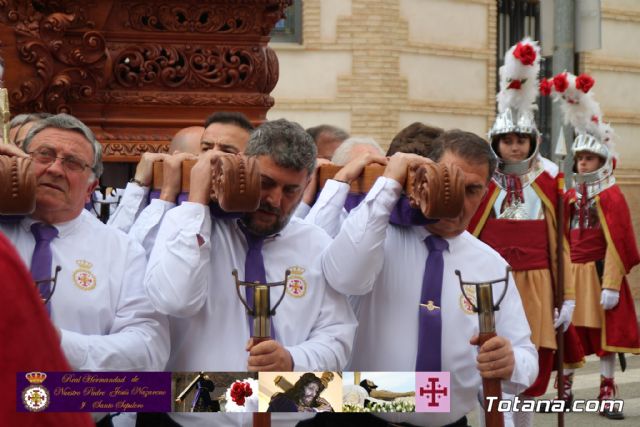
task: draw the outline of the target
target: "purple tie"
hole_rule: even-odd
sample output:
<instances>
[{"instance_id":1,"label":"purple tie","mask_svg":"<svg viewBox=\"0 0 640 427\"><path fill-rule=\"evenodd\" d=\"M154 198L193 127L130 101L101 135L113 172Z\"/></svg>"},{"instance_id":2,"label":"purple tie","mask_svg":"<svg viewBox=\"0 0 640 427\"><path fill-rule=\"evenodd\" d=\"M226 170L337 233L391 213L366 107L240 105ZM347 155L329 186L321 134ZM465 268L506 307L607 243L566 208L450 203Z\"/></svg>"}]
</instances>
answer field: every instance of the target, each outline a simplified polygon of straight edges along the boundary
<instances>
[{"instance_id":1,"label":"purple tie","mask_svg":"<svg viewBox=\"0 0 640 427\"><path fill-rule=\"evenodd\" d=\"M53 226L41 223L35 223L31 225L31 231L35 239L35 246L31 263L31 273L34 281L44 281L37 286L44 301L50 297L51 287L52 267L52 252L50 246L51 241L58 235L58 230ZM50 315L50 300L46 305L47 310Z\"/></svg>"},{"instance_id":2,"label":"purple tie","mask_svg":"<svg viewBox=\"0 0 640 427\"><path fill-rule=\"evenodd\" d=\"M419 325L418 350L416 362L416 372L434 372L441 371L441 338L442 331L441 308L441 296L444 266L443 251L448 248L448 242L442 238L434 235L424 238L429 252L426 261L419 310Z\"/></svg>"},{"instance_id":3,"label":"purple tie","mask_svg":"<svg viewBox=\"0 0 640 427\"><path fill-rule=\"evenodd\" d=\"M248 248L245 261L245 277L244 281L252 283L257 282L261 284L267 284L266 275L262 253L262 248L265 237L256 235L247 230L242 224L240 227L247 240ZM245 287L245 295L248 306L254 309L254 299L253 288L249 287ZM273 324L271 326L271 338L275 340L275 328ZM253 320L249 319L250 334L253 336Z\"/></svg>"}]
</instances>

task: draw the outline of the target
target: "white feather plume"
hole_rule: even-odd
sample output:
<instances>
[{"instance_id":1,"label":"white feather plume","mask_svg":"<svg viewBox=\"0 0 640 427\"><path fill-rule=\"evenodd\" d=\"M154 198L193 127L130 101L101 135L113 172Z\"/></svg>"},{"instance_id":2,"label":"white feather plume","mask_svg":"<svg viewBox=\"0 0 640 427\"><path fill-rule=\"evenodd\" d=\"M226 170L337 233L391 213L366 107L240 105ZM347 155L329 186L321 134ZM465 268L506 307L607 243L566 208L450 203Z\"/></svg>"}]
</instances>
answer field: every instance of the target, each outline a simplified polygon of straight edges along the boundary
<instances>
[{"instance_id":1,"label":"white feather plume","mask_svg":"<svg viewBox=\"0 0 640 427\"><path fill-rule=\"evenodd\" d=\"M575 128L577 133L584 133L586 132L594 134L595 128L592 118L593 116L600 118L602 114L599 105L595 100L591 91L585 93L576 87L576 76L568 71L556 77L565 76L568 86L563 92L558 92L554 86L553 93L554 101L559 102L564 116L565 124L570 124Z\"/></svg>"},{"instance_id":2,"label":"white feather plume","mask_svg":"<svg viewBox=\"0 0 640 427\"><path fill-rule=\"evenodd\" d=\"M606 123L601 120L598 126L598 136L602 142L606 145L613 158L619 159L619 153L615 150L616 144L616 135L614 130L609 123Z\"/></svg>"},{"instance_id":3,"label":"white feather plume","mask_svg":"<svg viewBox=\"0 0 640 427\"><path fill-rule=\"evenodd\" d=\"M527 111L533 112L536 108L536 99L538 95L538 77L540 69L540 48L538 42L534 41L529 38L525 38L520 42L509 49L505 55L504 65L500 67L499 71L500 79L500 90L497 95L498 107L498 111L501 113L510 108L516 109L522 112ZM536 54L532 64L526 65L519 59L513 56L518 46L530 46ZM520 88L515 88L518 84Z\"/></svg>"},{"instance_id":4,"label":"white feather plume","mask_svg":"<svg viewBox=\"0 0 640 427\"><path fill-rule=\"evenodd\" d=\"M552 90L552 95L555 101L559 103L564 116L564 120L565 124L571 124L577 133L582 134L586 133L592 135L602 143L606 145L610 153L617 158L617 154L615 151L615 133L610 124L603 121L603 115L599 104L595 99L595 93L591 90L585 92L577 87L576 82L578 78L573 74L565 71L554 78L562 78L562 74L566 77L567 87L564 91L560 92L556 89L555 84Z\"/></svg>"}]
</instances>

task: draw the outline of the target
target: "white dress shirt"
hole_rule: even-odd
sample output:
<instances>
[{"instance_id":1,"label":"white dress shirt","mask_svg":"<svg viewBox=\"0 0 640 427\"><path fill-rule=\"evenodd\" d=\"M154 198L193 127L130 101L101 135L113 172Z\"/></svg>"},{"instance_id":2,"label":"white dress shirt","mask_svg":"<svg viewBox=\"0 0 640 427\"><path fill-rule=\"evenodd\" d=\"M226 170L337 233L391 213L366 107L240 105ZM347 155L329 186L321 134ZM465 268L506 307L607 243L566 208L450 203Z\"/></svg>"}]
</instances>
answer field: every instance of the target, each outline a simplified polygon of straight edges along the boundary
<instances>
[{"instance_id":1,"label":"white dress shirt","mask_svg":"<svg viewBox=\"0 0 640 427\"><path fill-rule=\"evenodd\" d=\"M358 371L415 371L418 339L418 315L425 261L429 253L423 240L430 234L423 226L400 227L389 224L390 213L403 188L395 181L381 176L362 203L350 213L332 244L323 255L322 266L328 283L340 292L349 295L359 295L358 314L359 327L357 331L352 358L348 369ZM442 414L384 414L385 418L396 421L403 420L419 425L439 426L456 421L474 409L482 381L476 366L477 348L468 342L479 330L477 314L466 309L455 270L460 270L464 281L486 281L504 277L507 264L495 251L466 232L459 236L448 239L449 247L444 253L444 273L441 302L442 318L442 370L451 372L451 412ZM516 287L511 277L505 298L496 314L497 334L509 339L514 350L515 368L509 381L503 381L503 391L514 393L524 390L534 381L538 371L537 353L530 339L530 331ZM505 285L494 285L495 301Z\"/></svg>"},{"instance_id":2,"label":"white dress shirt","mask_svg":"<svg viewBox=\"0 0 640 427\"><path fill-rule=\"evenodd\" d=\"M140 213L131 227L128 234L136 241L142 245L148 258L154 245L162 220L167 211L177 205L175 203L157 199L153 199Z\"/></svg>"},{"instance_id":3,"label":"white dress shirt","mask_svg":"<svg viewBox=\"0 0 640 427\"><path fill-rule=\"evenodd\" d=\"M301 201L294 212L293 216L302 219L304 219L310 211L311 207L303 201Z\"/></svg>"},{"instance_id":4,"label":"white dress shirt","mask_svg":"<svg viewBox=\"0 0 640 427\"><path fill-rule=\"evenodd\" d=\"M157 309L170 315L172 350L167 369L173 371L244 371L247 367L248 353L244 350L250 334L246 311L238 298L232 271L237 268L239 280L243 280L247 245L245 238L235 219L212 219L208 207L195 203L186 202L167 212L163 220L150 258L145 280L145 286L150 299ZM294 217L278 235L266 239L262 248L267 282L283 282L286 269L291 269L298 284L304 284L304 295L294 296L288 291L272 319L277 335L277 340L291 353L295 370L304 371L343 370L350 354L356 326L355 318L345 298L326 285L321 272L319 255L330 242L330 238L318 228ZM233 414L174 414L170 416L184 426L239 425L250 423L251 415ZM273 305L282 293L282 287L271 289L270 296ZM198 246L197 234L204 239L204 245ZM240 291L244 298L244 287Z\"/></svg>"},{"instance_id":5,"label":"white dress shirt","mask_svg":"<svg viewBox=\"0 0 640 427\"><path fill-rule=\"evenodd\" d=\"M342 224L348 215L347 211L344 207L350 189L350 185L344 182L329 179L326 182L318 198L306 216L305 220L320 227L332 237L335 237L338 233Z\"/></svg>"},{"instance_id":6,"label":"white dress shirt","mask_svg":"<svg viewBox=\"0 0 640 427\"><path fill-rule=\"evenodd\" d=\"M212 219L207 206L186 202L166 213L150 258L144 284L151 301L158 310L171 316L172 350L167 370L184 371L246 371L248 353L244 350L249 337L249 326L244 306L239 302L232 271L237 268L240 281L244 279L244 267L247 249L245 238L235 219ZM268 283L283 281L286 269L291 269L290 284L302 285L304 292L296 296L289 288L273 319L278 341L291 353L295 370L316 371L343 369L350 354L356 325L355 318L345 298L326 285L321 272L319 255L330 242L330 238L318 228L293 217L290 222L280 233L265 240L262 251ZM273 305L282 293L282 287L272 288L270 295ZM197 234L205 240L201 247L198 243Z\"/></svg>"},{"instance_id":7,"label":"white dress shirt","mask_svg":"<svg viewBox=\"0 0 640 427\"><path fill-rule=\"evenodd\" d=\"M143 249L124 234L105 225L84 209L79 216L68 222L54 225L60 232L51 242L52 260L52 271L58 264L62 269L58 275L57 284L50 302L52 321L62 331L61 346L72 368L78 370L143 371L163 371L169 355L169 334L167 317L157 312L148 301L142 285L146 263ZM30 228L35 221L29 217L16 224L0 224L0 229L15 245L26 265L30 266L35 244Z\"/></svg>"},{"instance_id":8,"label":"white dress shirt","mask_svg":"<svg viewBox=\"0 0 640 427\"><path fill-rule=\"evenodd\" d=\"M107 223L107 225L117 228L125 233L129 232L135 220L147 204L147 202L149 191L149 187L142 187L135 183L132 182L127 184L119 204L114 213L110 217Z\"/></svg>"}]
</instances>

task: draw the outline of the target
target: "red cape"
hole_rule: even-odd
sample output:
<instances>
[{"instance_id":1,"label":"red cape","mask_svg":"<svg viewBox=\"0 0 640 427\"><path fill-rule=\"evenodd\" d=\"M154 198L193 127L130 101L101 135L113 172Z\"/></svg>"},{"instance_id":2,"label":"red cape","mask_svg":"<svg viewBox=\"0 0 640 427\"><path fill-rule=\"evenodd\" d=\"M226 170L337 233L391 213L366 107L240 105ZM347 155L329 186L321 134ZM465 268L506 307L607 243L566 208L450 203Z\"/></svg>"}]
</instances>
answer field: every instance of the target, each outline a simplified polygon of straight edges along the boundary
<instances>
[{"instance_id":1,"label":"red cape","mask_svg":"<svg viewBox=\"0 0 640 427\"><path fill-rule=\"evenodd\" d=\"M30 274L10 242L0 232L0 272L2 272L0 299L0 337L3 346L0 356L0 426L41 427L64 427L69 426L96 427L88 413L38 413L16 412L16 372L43 371L69 371L70 368L60 348L59 339L37 292Z\"/></svg>"},{"instance_id":2,"label":"red cape","mask_svg":"<svg viewBox=\"0 0 640 427\"><path fill-rule=\"evenodd\" d=\"M602 226L608 244L613 244L617 254L624 268L627 275L635 265L640 264L640 256L638 252L629 209L625 199L619 187L615 185L596 195L596 202ZM575 189L570 189L566 195L566 199L570 208L573 208L576 198L576 194Z\"/></svg>"},{"instance_id":3,"label":"red cape","mask_svg":"<svg viewBox=\"0 0 640 427\"><path fill-rule=\"evenodd\" d=\"M640 260L628 206L619 186L615 185L597 194L596 199L596 204L601 225L608 247L613 247L619 261L627 274ZM640 353L640 337L633 299L628 285L627 278L623 277L620 289L620 296L618 305L612 309L605 311L604 326L602 330L602 348L607 351L614 352L621 352ZM565 200L568 206L569 218L575 205L576 197L575 189L571 189L566 194Z\"/></svg>"}]
</instances>

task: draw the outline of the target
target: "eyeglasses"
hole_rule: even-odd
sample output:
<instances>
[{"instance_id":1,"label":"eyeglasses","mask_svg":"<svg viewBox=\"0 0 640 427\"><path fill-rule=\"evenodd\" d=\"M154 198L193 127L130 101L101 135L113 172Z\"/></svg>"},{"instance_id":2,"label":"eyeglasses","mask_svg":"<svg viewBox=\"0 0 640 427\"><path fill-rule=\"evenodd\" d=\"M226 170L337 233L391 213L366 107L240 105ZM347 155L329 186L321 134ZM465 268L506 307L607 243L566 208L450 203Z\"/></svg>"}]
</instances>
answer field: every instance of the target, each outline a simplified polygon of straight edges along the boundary
<instances>
[{"instance_id":1,"label":"eyeglasses","mask_svg":"<svg viewBox=\"0 0 640 427\"><path fill-rule=\"evenodd\" d=\"M74 156L69 156L59 157L54 150L47 148L40 148L42 149L35 150L29 153L35 161L43 165L50 165L54 163L56 159L60 159L63 167L68 171L76 172L80 172L87 168L92 168L92 166Z\"/></svg>"},{"instance_id":2,"label":"eyeglasses","mask_svg":"<svg viewBox=\"0 0 640 427\"><path fill-rule=\"evenodd\" d=\"M39 289L41 285L51 282L52 284L48 293L41 293L42 300L45 305L49 302L56 288L58 274L61 270L61 268L58 264L55 269L54 276L51 278L34 281L35 286Z\"/></svg>"}]
</instances>

